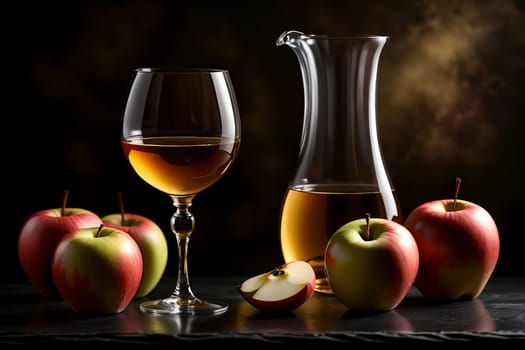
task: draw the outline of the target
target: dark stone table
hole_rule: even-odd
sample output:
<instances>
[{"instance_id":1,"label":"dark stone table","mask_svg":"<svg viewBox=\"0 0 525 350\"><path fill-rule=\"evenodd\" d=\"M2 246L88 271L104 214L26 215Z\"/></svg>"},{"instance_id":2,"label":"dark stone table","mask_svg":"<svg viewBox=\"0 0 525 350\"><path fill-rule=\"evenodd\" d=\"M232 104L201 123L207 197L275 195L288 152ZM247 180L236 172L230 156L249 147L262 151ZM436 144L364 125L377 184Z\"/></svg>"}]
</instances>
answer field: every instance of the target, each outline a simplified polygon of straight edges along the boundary
<instances>
[{"instance_id":1,"label":"dark stone table","mask_svg":"<svg viewBox=\"0 0 525 350\"><path fill-rule=\"evenodd\" d=\"M290 345L323 346L347 348L349 344L385 345L408 344L428 346L459 345L500 345L525 349L525 277L492 277L482 294L475 300L446 303L431 303L426 301L414 287L400 305L392 311L371 314L351 312L332 295L315 294L304 304L292 312L281 314L269 314L260 312L244 301L235 289L246 277L236 277L212 278L196 277L192 279L193 291L198 296L224 300L230 304L229 310L223 315L200 317L161 316L144 313L139 310L139 303L144 300L134 300L121 314L107 315L86 315L75 313L61 300L42 300L34 288L29 285L2 285L0 293L0 347L35 345L105 345L115 344L129 347L170 347L174 349L188 346L209 345L246 345L248 349L259 348L290 347ZM155 298L170 295L176 279L165 277L147 298Z\"/></svg>"}]
</instances>

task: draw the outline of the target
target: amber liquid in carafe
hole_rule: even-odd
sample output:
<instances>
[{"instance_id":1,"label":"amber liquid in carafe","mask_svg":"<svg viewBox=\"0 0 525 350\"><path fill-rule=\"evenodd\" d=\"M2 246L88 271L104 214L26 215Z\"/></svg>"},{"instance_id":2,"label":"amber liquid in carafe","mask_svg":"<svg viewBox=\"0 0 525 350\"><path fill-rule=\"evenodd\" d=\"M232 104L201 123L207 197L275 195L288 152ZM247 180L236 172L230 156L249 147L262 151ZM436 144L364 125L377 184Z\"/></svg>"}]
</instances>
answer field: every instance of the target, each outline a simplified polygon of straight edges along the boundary
<instances>
[{"instance_id":1,"label":"amber liquid in carafe","mask_svg":"<svg viewBox=\"0 0 525 350\"><path fill-rule=\"evenodd\" d=\"M402 223L402 219L399 202L395 190L391 190L395 200L396 209L387 210L381 194L376 187L365 187L356 190L354 184L351 192L340 185L299 185L287 189L283 201L281 210L280 237L281 249L285 261L301 260L308 261L316 273L316 291L322 293L333 294L326 279L324 267L324 255L326 246L331 236L339 227L352 220L365 217L368 212L373 217L385 218ZM386 218L386 212L395 212L398 216Z\"/></svg>"}]
</instances>

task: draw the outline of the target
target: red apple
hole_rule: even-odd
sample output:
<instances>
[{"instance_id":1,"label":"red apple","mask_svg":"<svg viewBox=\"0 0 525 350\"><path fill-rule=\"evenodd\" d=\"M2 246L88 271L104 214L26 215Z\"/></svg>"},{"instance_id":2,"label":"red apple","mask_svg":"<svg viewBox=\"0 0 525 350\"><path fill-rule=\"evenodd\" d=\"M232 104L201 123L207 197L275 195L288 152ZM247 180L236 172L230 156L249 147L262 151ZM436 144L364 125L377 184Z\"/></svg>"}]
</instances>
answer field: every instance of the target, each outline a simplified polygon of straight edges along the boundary
<instances>
[{"instance_id":1,"label":"red apple","mask_svg":"<svg viewBox=\"0 0 525 350\"><path fill-rule=\"evenodd\" d=\"M307 262L298 260L289 262L277 267L271 271L254 276L244 281L238 288L239 292L248 303L260 310L267 311L290 311L298 307L311 297L314 291L316 279L314 270Z\"/></svg>"},{"instance_id":2,"label":"red apple","mask_svg":"<svg viewBox=\"0 0 525 350\"><path fill-rule=\"evenodd\" d=\"M157 224L149 218L136 214L125 212L121 193L119 191L118 196L121 210L120 214L109 214L101 218L103 222L106 226L120 229L124 231L134 238L138 245L141 251L143 263L143 272L141 282L134 298L140 298L149 294L159 282L166 268L168 257L168 248L166 239L163 232Z\"/></svg>"},{"instance_id":3,"label":"red apple","mask_svg":"<svg viewBox=\"0 0 525 350\"><path fill-rule=\"evenodd\" d=\"M366 311L387 311L396 308L412 287L418 270L419 260L418 248L412 235L402 224L382 218L370 218L368 214L366 218L353 220L342 226L332 235L327 244L325 254L325 270L329 284L335 296L346 306L351 310Z\"/></svg>"},{"instance_id":4,"label":"red apple","mask_svg":"<svg viewBox=\"0 0 525 350\"><path fill-rule=\"evenodd\" d=\"M54 253L51 266L53 279L60 294L66 303L76 312L95 313L119 313L127 307L133 298L141 281L142 271L142 258L140 250L134 239L122 230L102 226L80 229L66 235L59 243Z\"/></svg>"},{"instance_id":5,"label":"red apple","mask_svg":"<svg viewBox=\"0 0 525 350\"><path fill-rule=\"evenodd\" d=\"M51 272L51 262L54 251L59 241L67 234L80 228L91 227L98 227L102 222L100 218L94 213L88 210L80 208L67 208L66 203L68 192L64 191L62 208L45 209L37 212L28 217L23 224L19 233L17 248L19 260L21 264L22 268L31 284L38 289L44 298L58 297L59 295L54 285Z\"/></svg>"},{"instance_id":6,"label":"red apple","mask_svg":"<svg viewBox=\"0 0 525 350\"><path fill-rule=\"evenodd\" d=\"M487 210L479 205L466 200L456 199L461 179L456 180L456 196L452 199L445 199L432 201L424 203L415 208L407 217L404 224L413 235L419 248L421 262L415 285L426 298L439 300L450 301L462 299L474 299L478 297L485 287L496 265L499 256L500 244L498 229L494 220Z\"/></svg>"}]
</instances>

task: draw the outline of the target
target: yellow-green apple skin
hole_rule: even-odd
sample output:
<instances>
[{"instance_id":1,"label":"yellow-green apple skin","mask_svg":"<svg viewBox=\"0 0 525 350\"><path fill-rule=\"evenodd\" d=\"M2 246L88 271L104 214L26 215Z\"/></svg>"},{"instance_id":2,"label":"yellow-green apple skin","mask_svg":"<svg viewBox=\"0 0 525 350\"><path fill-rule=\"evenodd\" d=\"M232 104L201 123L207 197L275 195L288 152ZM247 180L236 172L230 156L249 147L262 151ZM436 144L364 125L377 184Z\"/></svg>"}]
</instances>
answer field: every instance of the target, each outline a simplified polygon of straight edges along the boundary
<instances>
[{"instance_id":1,"label":"yellow-green apple skin","mask_svg":"<svg viewBox=\"0 0 525 350\"><path fill-rule=\"evenodd\" d=\"M382 218L370 218L370 232L367 236L367 220L364 218L351 221L341 227L332 235L327 244L325 252L325 269L330 286L336 298L351 310L364 311L387 311L396 308L405 297L413 285L418 271L419 259L418 247L412 235L402 224Z\"/></svg>"},{"instance_id":2,"label":"yellow-green apple skin","mask_svg":"<svg viewBox=\"0 0 525 350\"><path fill-rule=\"evenodd\" d=\"M59 293L72 310L83 313L106 314L120 313L128 306L137 291L142 275L142 258L140 250L136 242L130 235L119 229L103 226L97 227L80 229L68 234L61 239L54 253L51 266L53 279Z\"/></svg>"},{"instance_id":3,"label":"yellow-green apple skin","mask_svg":"<svg viewBox=\"0 0 525 350\"><path fill-rule=\"evenodd\" d=\"M168 248L165 236L159 226L152 220L141 215L130 213L125 213L123 220L121 214L110 214L102 217L102 221L106 226L121 229L135 239L141 251L143 262L143 271L141 283L136 293L135 298L140 298L148 295L158 284L164 273L167 264L168 256Z\"/></svg>"},{"instance_id":4,"label":"yellow-green apple skin","mask_svg":"<svg viewBox=\"0 0 525 350\"><path fill-rule=\"evenodd\" d=\"M102 222L100 218L94 212L81 208L64 208L63 213L61 208L54 208L50 209L45 209L34 213L25 220L20 230L17 245L18 256L23 270L30 283L38 290L44 298L54 298L60 296L54 284L51 271L51 262L54 251L60 240L67 234L80 228L93 227L98 227Z\"/></svg>"},{"instance_id":5,"label":"yellow-green apple skin","mask_svg":"<svg viewBox=\"0 0 525 350\"><path fill-rule=\"evenodd\" d=\"M488 211L479 205L459 198L454 206L454 199L443 199L424 203L416 207L407 217L404 224L413 235L418 245L420 254L420 266L415 285L425 297L436 300L451 301L463 299L475 299L481 294L494 270L499 256L500 244L498 229L494 220Z\"/></svg>"}]
</instances>

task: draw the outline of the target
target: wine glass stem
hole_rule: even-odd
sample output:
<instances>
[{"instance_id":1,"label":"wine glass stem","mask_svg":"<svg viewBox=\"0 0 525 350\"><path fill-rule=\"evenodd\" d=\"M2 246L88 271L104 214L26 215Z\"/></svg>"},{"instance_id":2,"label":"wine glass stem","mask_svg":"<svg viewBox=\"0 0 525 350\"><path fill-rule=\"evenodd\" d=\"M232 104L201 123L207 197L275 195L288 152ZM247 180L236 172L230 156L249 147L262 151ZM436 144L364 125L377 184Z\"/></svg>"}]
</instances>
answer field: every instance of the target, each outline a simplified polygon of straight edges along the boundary
<instances>
[{"instance_id":1,"label":"wine glass stem","mask_svg":"<svg viewBox=\"0 0 525 350\"><path fill-rule=\"evenodd\" d=\"M186 304L190 305L199 301L194 295L191 289L189 280L188 265L187 259L190 237L194 229L195 223L194 216L190 213L189 208L191 206L193 197L185 197L181 198L173 198L174 204L177 209L171 219L171 226L172 232L176 235L178 250L178 268L177 281L175 289L170 297L178 299L178 304Z\"/></svg>"}]
</instances>

